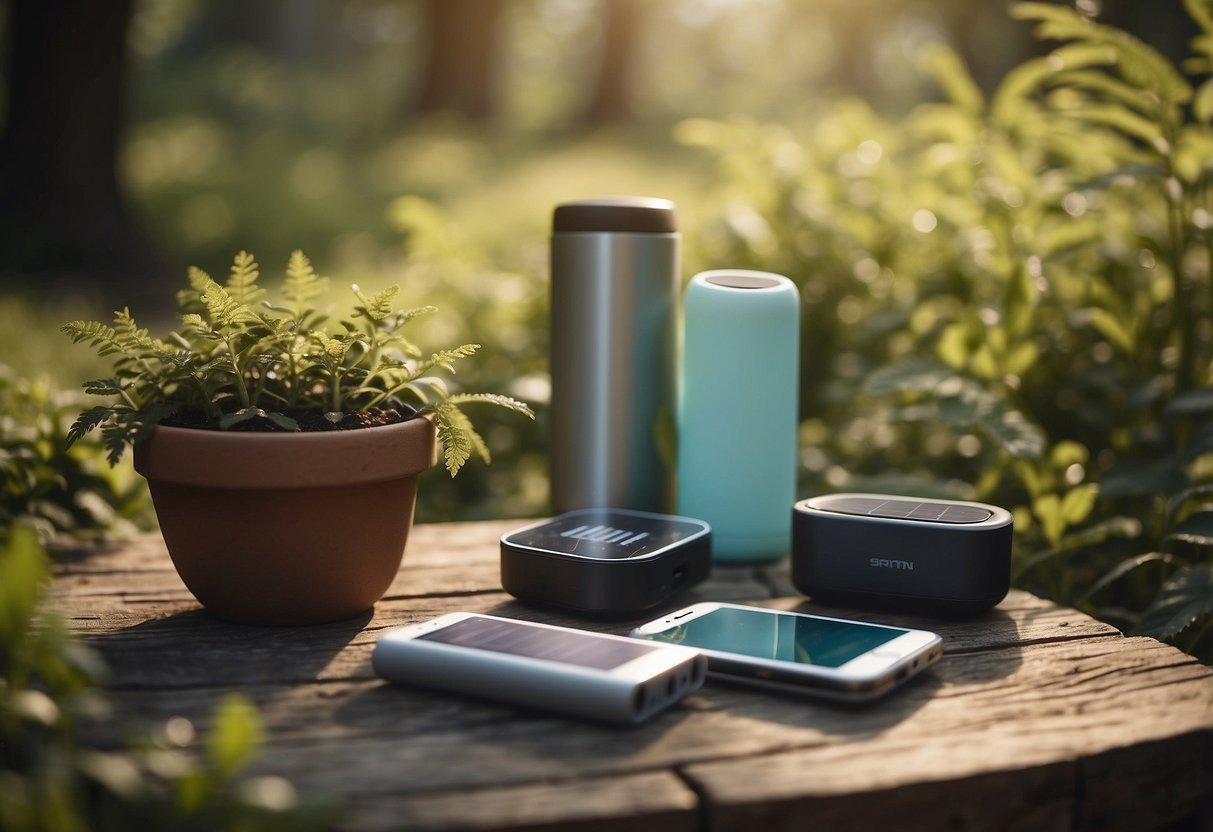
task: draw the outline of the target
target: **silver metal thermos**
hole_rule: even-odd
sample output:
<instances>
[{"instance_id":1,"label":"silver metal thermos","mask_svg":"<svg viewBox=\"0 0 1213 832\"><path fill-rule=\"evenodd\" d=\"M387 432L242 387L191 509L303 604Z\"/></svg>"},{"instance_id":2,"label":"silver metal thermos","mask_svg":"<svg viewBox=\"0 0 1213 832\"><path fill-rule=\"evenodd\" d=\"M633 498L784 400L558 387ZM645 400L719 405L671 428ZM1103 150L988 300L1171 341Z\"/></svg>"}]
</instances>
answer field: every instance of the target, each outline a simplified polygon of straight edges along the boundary
<instances>
[{"instance_id":1,"label":"silver metal thermos","mask_svg":"<svg viewBox=\"0 0 1213 832\"><path fill-rule=\"evenodd\" d=\"M658 434L666 429L671 439L676 398L677 311L679 286L680 240L674 203L667 200L641 197L606 197L562 203L554 209L551 245L551 379L550 476L552 505L556 514L580 508L608 507L667 512L672 506L672 463L659 450Z\"/></svg>"}]
</instances>

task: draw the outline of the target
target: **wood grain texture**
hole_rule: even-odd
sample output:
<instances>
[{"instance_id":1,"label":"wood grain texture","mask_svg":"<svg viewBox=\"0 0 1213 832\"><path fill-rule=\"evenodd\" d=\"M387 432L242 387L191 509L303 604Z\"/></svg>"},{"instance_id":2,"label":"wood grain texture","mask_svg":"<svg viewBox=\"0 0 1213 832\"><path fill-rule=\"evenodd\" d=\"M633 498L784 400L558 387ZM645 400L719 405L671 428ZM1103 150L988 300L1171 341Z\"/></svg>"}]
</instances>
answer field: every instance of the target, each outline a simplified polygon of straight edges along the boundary
<instances>
[{"instance_id":1,"label":"wood grain texture","mask_svg":"<svg viewBox=\"0 0 1213 832\"><path fill-rule=\"evenodd\" d=\"M1150 639L1126 637L1088 616L1015 590L990 614L970 622L941 621L826 608L788 593L785 567L721 569L673 606L711 597L932 629L944 637L945 659L930 672L875 706L853 709L714 683L644 726L627 731L381 681L371 672L370 655L378 635L393 627L455 610L471 610L617 633L651 618L587 620L520 603L501 591L497 539L522 521L416 526L398 576L386 598L360 618L315 627L263 628L220 622L201 609L181 584L158 537L60 552L52 601L111 667L114 720L89 727L88 741L108 747L173 715L183 715L205 732L217 701L230 690L244 690L259 706L269 739L255 773L283 775L309 794L333 794L348 806L343 829L689 829L693 828L832 829L1151 829L1192 815L1213 796L1213 672L1173 648Z\"/></svg>"}]
</instances>

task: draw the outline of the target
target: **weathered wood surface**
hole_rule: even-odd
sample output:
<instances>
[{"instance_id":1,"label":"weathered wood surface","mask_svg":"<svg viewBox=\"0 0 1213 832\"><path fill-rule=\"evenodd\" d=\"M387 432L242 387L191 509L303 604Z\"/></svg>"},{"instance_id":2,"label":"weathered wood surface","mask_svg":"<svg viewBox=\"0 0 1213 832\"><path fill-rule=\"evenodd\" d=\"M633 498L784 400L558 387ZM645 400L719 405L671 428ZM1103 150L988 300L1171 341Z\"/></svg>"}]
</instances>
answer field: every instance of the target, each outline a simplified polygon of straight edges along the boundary
<instances>
[{"instance_id":1,"label":"weathered wood surface","mask_svg":"<svg viewBox=\"0 0 1213 832\"><path fill-rule=\"evenodd\" d=\"M313 628L261 628L222 623L203 612L181 584L158 537L65 555L57 570L53 601L110 665L117 718L90 739L102 745L120 742L134 728L182 714L203 730L223 694L238 688L258 702L270 738L256 771L287 777L308 794L327 793L344 802L343 828L360 830L580 828L641 829L1151 829L1208 810L1213 794L1213 671L1154 639L1125 638L1108 625L1018 591L977 622L950 622L863 613L864 619L932 628L945 638L945 658L933 671L874 707L847 708L713 684L642 728L619 729L384 683L372 674L369 655L379 634L392 627L455 610L481 611L621 633L639 621L585 621L517 603L499 587L497 539L517 521L417 526L390 594L363 618ZM721 569L680 603L707 598L752 601L785 608L830 611L793 594L784 572Z\"/></svg>"}]
</instances>

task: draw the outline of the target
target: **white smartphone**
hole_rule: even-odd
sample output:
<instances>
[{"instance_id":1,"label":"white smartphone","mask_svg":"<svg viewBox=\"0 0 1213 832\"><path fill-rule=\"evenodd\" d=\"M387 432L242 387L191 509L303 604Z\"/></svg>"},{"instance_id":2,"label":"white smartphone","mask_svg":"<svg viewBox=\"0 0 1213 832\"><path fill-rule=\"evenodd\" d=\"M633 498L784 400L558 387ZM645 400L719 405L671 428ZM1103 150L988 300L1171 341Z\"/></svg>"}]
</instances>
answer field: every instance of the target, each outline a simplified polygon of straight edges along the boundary
<instances>
[{"instance_id":1,"label":"white smartphone","mask_svg":"<svg viewBox=\"0 0 1213 832\"><path fill-rule=\"evenodd\" d=\"M941 658L943 642L937 633L735 604L704 602L685 608L632 630L631 637L698 648L708 656L709 673L727 679L786 692L814 695L847 702L865 702L879 698Z\"/></svg>"},{"instance_id":2,"label":"white smartphone","mask_svg":"<svg viewBox=\"0 0 1213 832\"><path fill-rule=\"evenodd\" d=\"M394 682L436 689L614 723L637 725L703 685L708 661L698 650L661 643L646 644L624 637L460 611L390 631L378 640L371 659L377 675Z\"/></svg>"}]
</instances>

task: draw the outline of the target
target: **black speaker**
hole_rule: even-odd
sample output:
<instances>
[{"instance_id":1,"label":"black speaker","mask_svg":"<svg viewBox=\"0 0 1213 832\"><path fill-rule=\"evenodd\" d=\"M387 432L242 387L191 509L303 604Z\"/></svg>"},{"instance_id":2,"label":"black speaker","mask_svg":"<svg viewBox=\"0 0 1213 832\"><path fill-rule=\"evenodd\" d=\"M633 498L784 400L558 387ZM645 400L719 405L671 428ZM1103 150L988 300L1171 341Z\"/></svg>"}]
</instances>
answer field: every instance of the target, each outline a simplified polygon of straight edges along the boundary
<instances>
[{"instance_id":1,"label":"black speaker","mask_svg":"<svg viewBox=\"0 0 1213 832\"><path fill-rule=\"evenodd\" d=\"M822 603L951 618L975 617L1001 602L1009 588L1013 520L1009 512L996 506L966 501L927 500L891 495L846 493L815 497L797 502L793 508L792 580L798 590Z\"/></svg>"},{"instance_id":2,"label":"black speaker","mask_svg":"<svg viewBox=\"0 0 1213 832\"><path fill-rule=\"evenodd\" d=\"M520 600L558 607L573 612L604 616L628 616L654 608L703 579L710 571L711 530L707 523L691 518L622 509L607 508L577 510L505 534L499 543L502 587Z\"/></svg>"}]
</instances>

